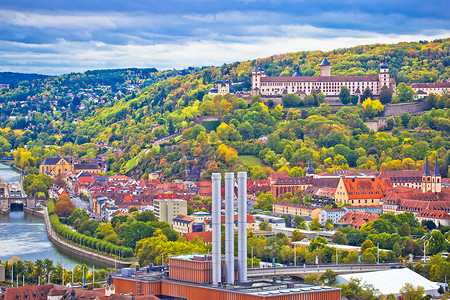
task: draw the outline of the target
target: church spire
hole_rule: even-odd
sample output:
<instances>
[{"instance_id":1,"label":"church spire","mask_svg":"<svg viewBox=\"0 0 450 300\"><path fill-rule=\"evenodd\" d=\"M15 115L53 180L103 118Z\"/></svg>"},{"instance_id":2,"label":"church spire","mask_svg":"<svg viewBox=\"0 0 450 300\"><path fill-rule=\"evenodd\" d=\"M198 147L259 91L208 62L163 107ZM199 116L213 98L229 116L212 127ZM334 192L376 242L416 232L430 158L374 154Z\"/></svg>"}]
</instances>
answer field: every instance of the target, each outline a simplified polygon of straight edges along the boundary
<instances>
[{"instance_id":1,"label":"church spire","mask_svg":"<svg viewBox=\"0 0 450 300\"><path fill-rule=\"evenodd\" d=\"M426 157L426 159L424 173L423 175L426 176L430 176L431 174L429 166L428 157Z\"/></svg>"},{"instance_id":2,"label":"church spire","mask_svg":"<svg viewBox=\"0 0 450 300\"><path fill-rule=\"evenodd\" d=\"M312 161L310 156L308 163L308 166L306 170L306 175L314 175L314 169L312 165Z\"/></svg>"},{"instance_id":3,"label":"church spire","mask_svg":"<svg viewBox=\"0 0 450 300\"><path fill-rule=\"evenodd\" d=\"M434 169L433 176L440 176L438 162L437 156L436 159Z\"/></svg>"}]
</instances>

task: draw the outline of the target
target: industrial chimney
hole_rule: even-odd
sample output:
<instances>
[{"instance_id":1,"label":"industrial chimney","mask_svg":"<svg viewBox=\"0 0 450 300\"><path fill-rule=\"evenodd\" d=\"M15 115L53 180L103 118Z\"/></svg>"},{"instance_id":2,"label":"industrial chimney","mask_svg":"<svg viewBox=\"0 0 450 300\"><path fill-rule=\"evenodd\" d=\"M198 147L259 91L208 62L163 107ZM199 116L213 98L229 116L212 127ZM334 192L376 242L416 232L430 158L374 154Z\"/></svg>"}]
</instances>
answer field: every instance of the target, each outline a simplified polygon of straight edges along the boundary
<instances>
[{"instance_id":1,"label":"industrial chimney","mask_svg":"<svg viewBox=\"0 0 450 300\"><path fill-rule=\"evenodd\" d=\"M212 285L218 285L221 281L221 173L213 173L212 176Z\"/></svg>"},{"instance_id":2,"label":"industrial chimney","mask_svg":"<svg viewBox=\"0 0 450 300\"><path fill-rule=\"evenodd\" d=\"M225 282L229 284L234 284L235 279L234 248L234 185L235 187L234 173L225 173L225 265L224 272ZM213 173L212 176L212 285L220 285L222 277L221 270L221 177L221 173ZM244 172L238 172L238 271L238 278L240 283L247 282L247 174Z\"/></svg>"},{"instance_id":3,"label":"industrial chimney","mask_svg":"<svg viewBox=\"0 0 450 300\"><path fill-rule=\"evenodd\" d=\"M237 176L238 182L238 278L241 283L247 282L247 172L238 172Z\"/></svg>"},{"instance_id":4,"label":"industrial chimney","mask_svg":"<svg viewBox=\"0 0 450 300\"><path fill-rule=\"evenodd\" d=\"M226 276L225 281L229 284L234 284L234 220L234 173L225 173L225 270Z\"/></svg>"}]
</instances>

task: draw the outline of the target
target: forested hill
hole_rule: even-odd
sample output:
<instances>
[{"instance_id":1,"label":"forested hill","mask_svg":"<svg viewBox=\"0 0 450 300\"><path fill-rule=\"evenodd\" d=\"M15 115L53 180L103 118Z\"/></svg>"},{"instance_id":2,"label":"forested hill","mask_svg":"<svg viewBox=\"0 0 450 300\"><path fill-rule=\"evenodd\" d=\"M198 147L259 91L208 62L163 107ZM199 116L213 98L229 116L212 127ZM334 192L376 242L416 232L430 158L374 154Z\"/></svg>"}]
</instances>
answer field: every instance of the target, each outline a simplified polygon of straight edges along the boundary
<instances>
[{"instance_id":1,"label":"forested hill","mask_svg":"<svg viewBox=\"0 0 450 300\"><path fill-rule=\"evenodd\" d=\"M289 113L285 116L291 122L283 123L281 106L273 108L253 101L253 106L233 95L210 97L207 91L220 79L230 79L236 90L251 90L251 71L261 62L268 75L287 76L292 74L297 65L304 75L319 75L319 63L326 57L331 62L331 75L376 75L385 55L390 66L390 72L398 82L434 82L448 79L450 75L450 38L428 42L366 45L326 52L314 51L291 53L243 62L237 62L216 67L161 71L134 69L96 71L58 76L21 84L16 89L0 89L0 119L3 128L18 129L19 133L6 130L2 134L8 143L4 148L28 145L28 149L52 144L65 147L60 153L66 155L70 144L79 145L100 141L126 151L123 155L110 156L109 164L113 172L126 172L137 168L139 175L162 169L167 176L194 173L200 170L213 170L218 166L210 163L217 157L222 163L221 168L246 169L239 156L248 154L261 157L263 165L277 170L283 165L294 168L302 165L310 155L323 171L328 168L323 159L334 157L334 145L345 145L345 160L329 162L329 166L375 168L379 169L388 157L401 162L406 158L417 160L430 151L443 147L445 151L439 156L444 159L449 148L448 139L449 118L445 112L397 121L395 125L411 132L407 139L412 142L442 136L435 146L423 146L420 152L405 154L395 147L406 138L384 136L385 140L374 149L374 141L363 121L374 116L371 109L356 107L344 109L340 114L330 115L327 106L308 109L308 120L302 120L297 113ZM168 146L150 148L155 139L181 132L185 128L180 142L170 141ZM215 130L206 132L207 126L196 125L201 116L212 116L221 120L222 124ZM446 97L430 100L430 107L443 108L450 104ZM419 128L435 130L431 137L414 130ZM42 150L41 157L32 163L37 166L43 157L52 153ZM80 156L92 156L94 152L87 152L85 145L84 151L75 152ZM312 152L295 155L306 147ZM281 154L289 143L291 153ZM267 136L267 142L258 141L259 136ZM329 151L324 156L321 149ZM366 157L358 162L356 157ZM394 134L404 134L400 130Z\"/></svg>"},{"instance_id":2,"label":"forested hill","mask_svg":"<svg viewBox=\"0 0 450 300\"><path fill-rule=\"evenodd\" d=\"M40 74L30 74L24 73L4 72L0 72L0 84L10 84L14 85L20 82L25 81L32 81L38 79L44 79L51 76Z\"/></svg>"}]
</instances>

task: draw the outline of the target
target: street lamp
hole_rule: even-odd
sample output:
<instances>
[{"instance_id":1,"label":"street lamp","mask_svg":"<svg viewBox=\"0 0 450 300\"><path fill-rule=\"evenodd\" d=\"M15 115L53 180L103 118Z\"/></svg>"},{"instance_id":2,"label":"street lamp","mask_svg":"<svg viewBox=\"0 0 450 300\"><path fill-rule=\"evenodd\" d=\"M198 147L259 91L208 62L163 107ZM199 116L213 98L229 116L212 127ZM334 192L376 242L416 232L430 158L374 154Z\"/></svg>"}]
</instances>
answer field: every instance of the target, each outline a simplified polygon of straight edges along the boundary
<instances>
[{"instance_id":1,"label":"street lamp","mask_svg":"<svg viewBox=\"0 0 450 300\"><path fill-rule=\"evenodd\" d=\"M294 244L294 266L298 265L296 263L296 244Z\"/></svg>"},{"instance_id":2,"label":"street lamp","mask_svg":"<svg viewBox=\"0 0 450 300\"><path fill-rule=\"evenodd\" d=\"M253 246L251 246L251 250L252 262L252 270L253 268Z\"/></svg>"},{"instance_id":3,"label":"street lamp","mask_svg":"<svg viewBox=\"0 0 450 300\"><path fill-rule=\"evenodd\" d=\"M377 264L379 264L379 243L377 243Z\"/></svg>"}]
</instances>

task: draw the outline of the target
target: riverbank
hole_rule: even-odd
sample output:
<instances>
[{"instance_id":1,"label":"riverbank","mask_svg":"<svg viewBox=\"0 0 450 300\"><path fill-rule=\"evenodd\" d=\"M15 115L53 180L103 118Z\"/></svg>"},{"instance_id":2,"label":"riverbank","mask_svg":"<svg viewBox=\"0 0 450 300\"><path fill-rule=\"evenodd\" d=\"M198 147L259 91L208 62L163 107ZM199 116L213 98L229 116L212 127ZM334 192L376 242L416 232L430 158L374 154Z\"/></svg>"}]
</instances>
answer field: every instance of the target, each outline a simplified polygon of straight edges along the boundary
<instances>
[{"instance_id":1,"label":"riverbank","mask_svg":"<svg viewBox=\"0 0 450 300\"><path fill-rule=\"evenodd\" d=\"M132 262L124 261L120 260L87 250L76 246L59 237L53 229L52 229L47 210L46 208L40 209L24 208L24 212L31 214L42 217L44 219L47 235L50 241L57 247L62 250L86 259L100 263L106 265L113 267L122 268L130 266Z\"/></svg>"}]
</instances>

